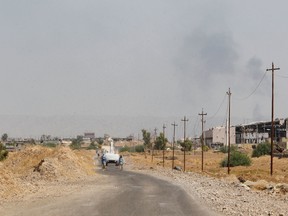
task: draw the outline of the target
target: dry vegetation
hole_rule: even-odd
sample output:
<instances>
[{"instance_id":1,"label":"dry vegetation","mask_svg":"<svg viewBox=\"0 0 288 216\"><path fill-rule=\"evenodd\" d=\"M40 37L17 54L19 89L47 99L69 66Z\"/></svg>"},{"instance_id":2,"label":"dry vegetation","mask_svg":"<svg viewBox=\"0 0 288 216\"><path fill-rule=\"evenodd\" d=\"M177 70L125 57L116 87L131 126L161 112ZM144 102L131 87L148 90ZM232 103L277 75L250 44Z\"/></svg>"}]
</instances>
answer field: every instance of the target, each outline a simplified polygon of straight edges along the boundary
<instances>
[{"instance_id":1,"label":"dry vegetation","mask_svg":"<svg viewBox=\"0 0 288 216\"><path fill-rule=\"evenodd\" d=\"M258 158L252 158L252 166L247 166L230 167L230 176L242 177L243 179L253 181L266 180L267 182L282 183L288 183L288 158L280 158L274 157L273 162L273 176L270 175L270 163L271 157L267 155L268 156L262 156ZM190 152L186 153L186 157L185 170L188 172L195 172L204 174L219 178L229 178L228 172L227 168L220 167L220 162L228 155L220 152L216 152L209 150L208 152L204 152L204 172L202 172L202 155L201 151ZM132 159L133 157L135 163L139 164L139 166L146 167L163 166L163 155L162 151L154 151L153 163L152 160L152 156L147 154L145 159L144 153L139 158L139 155L133 154ZM179 151L175 151L175 157L174 166L179 166L184 167L184 157L183 152ZM166 152L165 153L165 160L164 165L166 168L171 167L172 170L172 151ZM248 144L242 147L241 151L245 152L249 155L252 155L252 150L251 145Z\"/></svg>"}]
</instances>

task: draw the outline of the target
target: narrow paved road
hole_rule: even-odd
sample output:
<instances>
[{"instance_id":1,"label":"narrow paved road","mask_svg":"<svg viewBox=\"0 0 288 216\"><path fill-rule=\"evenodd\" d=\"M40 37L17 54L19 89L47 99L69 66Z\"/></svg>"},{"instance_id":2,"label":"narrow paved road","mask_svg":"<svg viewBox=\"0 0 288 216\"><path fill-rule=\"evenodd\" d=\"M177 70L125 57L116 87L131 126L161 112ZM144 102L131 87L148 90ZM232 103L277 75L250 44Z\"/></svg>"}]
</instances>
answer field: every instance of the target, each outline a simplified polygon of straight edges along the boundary
<instances>
[{"instance_id":1,"label":"narrow paved road","mask_svg":"<svg viewBox=\"0 0 288 216\"><path fill-rule=\"evenodd\" d=\"M99 215L125 215L134 216L161 215L170 216L193 215L198 216L215 215L215 213L209 213L204 207L200 207L191 197L187 195L185 191L179 187L170 183L153 177L136 173L123 171L123 172L116 170L110 166L107 171L103 171L105 175L112 179L117 179L116 184L117 190L114 191L115 195L111 196L110 201L102 201L98 207Z\"/></svg>"},{"instance_id":2,"label":"narrow paved road","mask_svg":"<svg viewBox=\"0 0 288 216\"><path fill-rule=\"evenodd\" d=\"M84 182L81 191L74 192L65 197L44 198L33 202L17 203L8 205L0 215L15 215L28 216L32 215L51 216L99 216L154 216L159 215L172 216L193 215L198 216L217 215L214 213L209 213L204 207L200 207L184 190L177 186L162 180L149 176L127 171L121 171L116 167L112 165L105 171L100 171L103 176L100 181Z\"/></svg>"}]
</instances>

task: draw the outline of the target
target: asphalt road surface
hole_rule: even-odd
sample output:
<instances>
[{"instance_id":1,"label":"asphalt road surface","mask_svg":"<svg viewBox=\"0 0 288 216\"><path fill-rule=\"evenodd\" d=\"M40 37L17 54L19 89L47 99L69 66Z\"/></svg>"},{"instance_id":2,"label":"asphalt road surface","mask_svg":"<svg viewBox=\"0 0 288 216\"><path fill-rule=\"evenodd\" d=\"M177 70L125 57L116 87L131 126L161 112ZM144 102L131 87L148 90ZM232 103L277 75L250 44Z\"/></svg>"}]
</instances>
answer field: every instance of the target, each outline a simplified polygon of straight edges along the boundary
<instances>
[{"instance_id":1,"label":"asphalt road surface","mask_svg":"<svg viewBox=\"0 0 288 216\"><path fill-rule=\"evenodd\" d=\"M80 191L76 191L64 197L46 198L32 202L18 203L7 206L4 215L35 216L33 215L50 216L99 216L154 216L158 215L173 216L191 215L200 216L217 215L208 211L206 208L198 205L196 201L191 198L184 190L177 186L170 183L147 175L126 171L120 171L115 165L109 165L106 171L101 171L103 178L99 181L94 181L86 182Z\"/></svg>"}]
</instances>

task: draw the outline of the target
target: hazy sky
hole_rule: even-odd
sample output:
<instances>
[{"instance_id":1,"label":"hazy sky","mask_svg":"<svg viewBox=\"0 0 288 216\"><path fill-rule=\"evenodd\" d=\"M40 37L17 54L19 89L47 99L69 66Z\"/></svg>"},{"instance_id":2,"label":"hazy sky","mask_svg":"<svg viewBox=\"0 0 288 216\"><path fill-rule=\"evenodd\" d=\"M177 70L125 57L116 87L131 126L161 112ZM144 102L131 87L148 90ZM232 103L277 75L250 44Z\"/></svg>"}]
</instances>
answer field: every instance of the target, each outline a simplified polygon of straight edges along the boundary
<instances>
[{"instance_id":1,"label":"hazy sky","mask_svg":"<svg viewBox=\"0 0 288 216\"><path fill-rule=\"evenodd\" d=\"M12 117L22 121L21 116L40 117L65 117L65 119L87 116L102 118L102 121L88 126L75 120L73 124L78 126L69 132L63 130L65 123L58 127L54 125L54 130L46 130L41 121L29 128L29 135L24 122L22 127L2 121L0 133L8 132L12 134L26 136L41 133L52 133L65 136L89 130L101 133L106 132L121 136L139 132L141 128L152 129L157 126L160 130L163 125L157 125L152 121L143 126L143 118L160 118L171 127L173 119L180 125L184 115L189 117L189 135L194 137L193 127L199 132L200 120L199 114L203 109L206 114L206 128L223 124L227 111L228 97L226 93L231 87L231 118L232 124L271 119L271 72L266 73L266 69L271 68L272 60L281 70L275 72L275 118L288 118L288 84L288 67L287 54L288 50L287 1L255 0L251 1L211 0L178 1L172 0L108 0L60 0L41 1L37 0L0 0L0 73L1 77L0 94L1 100L0 115ZM110 119L116 116L134 122L124 130L120 122L111 130L111 124L105 123L105 116Z\"/></svg>"}]
</instances>

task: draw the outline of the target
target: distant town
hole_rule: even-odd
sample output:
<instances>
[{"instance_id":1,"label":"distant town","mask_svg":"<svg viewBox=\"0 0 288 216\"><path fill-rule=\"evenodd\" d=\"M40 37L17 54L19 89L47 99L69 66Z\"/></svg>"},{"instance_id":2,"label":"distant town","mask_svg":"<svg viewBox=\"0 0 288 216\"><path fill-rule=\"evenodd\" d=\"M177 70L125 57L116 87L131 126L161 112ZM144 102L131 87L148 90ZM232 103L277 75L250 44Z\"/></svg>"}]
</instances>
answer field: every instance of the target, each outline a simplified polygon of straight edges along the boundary
<instances>
[{"instance_id":1,"label":"distant town","mask_svg":"<svg viewBox=\"0 0 288 216\"><path fill-rule=\"evenodd\" d=\"M135 137L132 135L125 137L113 137L105 133L102 137L96 137L95 132L86 132L81 135L71 138L54 137L51 135L41 135L40 139L22 138L15 138L9 137L9 135L4 133L2 136L2 141L5 145L7 150L11 150L12 151L26 144L58 145L63 145L67 146L71 145L72 141L75 139L81 140L82 146L88 146L92 143L95 142L99 144L105 143L105 142L110 136L115 142L122 141L138 141L138 142L142 140L142 136ZM269 142L271 138L271 121L257 121L259 122L254 122L232 126L230 128L230 144L242 144L247 143L254 144L266 142ZM203 137L204 145L213 148L220 146L227 145L228 139L228 132L227 127L223 126L217 126L203 131ZM275 119L274 124L274 141L279 145L286 149L287 148L288 126L287 122L288 118L282 119ZM196 147L200 145L200 140L202 136L194 138L190 137L186 139L192 140ZM171 148L171 141L168 141L167 148ZM184 140L181 137L180 140Z\"/></svg>"}]
</instances>

